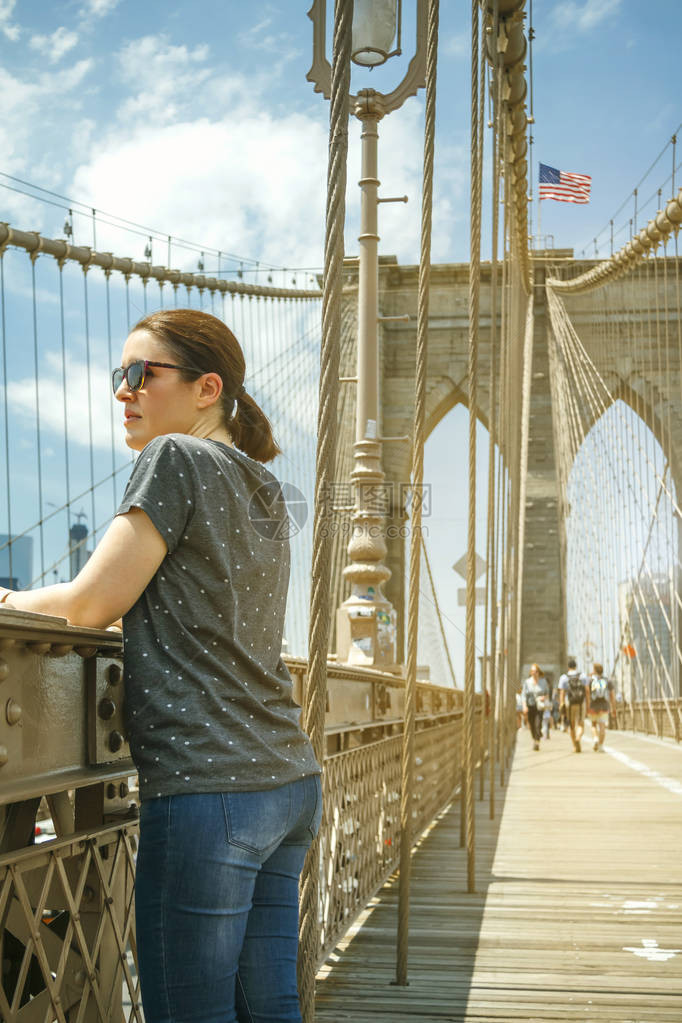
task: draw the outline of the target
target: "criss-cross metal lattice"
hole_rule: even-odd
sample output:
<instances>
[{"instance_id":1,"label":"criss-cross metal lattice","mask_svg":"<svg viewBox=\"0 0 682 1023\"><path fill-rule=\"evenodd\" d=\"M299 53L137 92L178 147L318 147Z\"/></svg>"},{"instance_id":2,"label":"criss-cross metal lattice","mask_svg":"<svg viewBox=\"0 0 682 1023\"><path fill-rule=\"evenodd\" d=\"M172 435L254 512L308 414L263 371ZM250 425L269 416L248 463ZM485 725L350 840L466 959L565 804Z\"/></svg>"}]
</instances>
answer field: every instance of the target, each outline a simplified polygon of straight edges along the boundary
<instances>
[{"instance_id":1,"label":"criss-cross metal lattice","mask_svg":"<svg viewBox=\"0 0 682 1023\"><path fill-rule=\"evenodd\" d=\"M134 894L136 826L133 821L117 826L104 827L85 835L60 839L0 857L0 913L3 971L0 987L0 1016L5 1023L47 1020L96 1023L142 1023L134 923Z\"/></svg>"}]
</instances>

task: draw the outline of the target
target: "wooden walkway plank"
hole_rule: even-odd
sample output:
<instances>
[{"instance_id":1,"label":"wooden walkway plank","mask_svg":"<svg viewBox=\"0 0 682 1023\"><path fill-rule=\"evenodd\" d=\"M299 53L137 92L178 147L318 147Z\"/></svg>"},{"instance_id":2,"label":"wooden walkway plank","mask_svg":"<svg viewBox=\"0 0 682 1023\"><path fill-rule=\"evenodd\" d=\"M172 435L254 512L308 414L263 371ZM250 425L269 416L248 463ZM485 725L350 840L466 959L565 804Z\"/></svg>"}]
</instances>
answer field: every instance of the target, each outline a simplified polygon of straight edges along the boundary
<instances>
[{"instance_id":1,"label":"wooden walkway plank","mask_svg":"<svg viewBox=\"0 0 682 1023\"><path fill-rule=\"evenodd\" d=\"M525 731L520 733L507 788L498 791L499 819L490 822L487 802L477 803L477 893L466 894L466 857L459 845L459 807L451 807L416 850L412 871L409 988L394 987L398 888L395 877L386 884L360 922L339 945L318 978L317 1016L318 1023L408 1021L567 1023L681 1023L682 1012L682 749L673 744L615 732L607 733L607 752L595 753L587 741L580 756L573 753L568 736L555 732L536 754Z\"/></svg>"}]
</instances>

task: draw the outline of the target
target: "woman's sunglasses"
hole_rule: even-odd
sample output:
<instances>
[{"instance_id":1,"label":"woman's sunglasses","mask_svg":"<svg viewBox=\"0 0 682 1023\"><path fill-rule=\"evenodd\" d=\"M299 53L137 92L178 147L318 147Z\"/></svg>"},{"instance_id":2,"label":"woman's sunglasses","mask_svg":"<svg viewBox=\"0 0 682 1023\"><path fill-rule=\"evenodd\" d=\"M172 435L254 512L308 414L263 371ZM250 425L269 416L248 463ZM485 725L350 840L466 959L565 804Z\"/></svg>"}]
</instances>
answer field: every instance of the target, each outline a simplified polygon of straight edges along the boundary
<instances>
[{"instance_id":1,"label":"woman's sunglasses","mask_svg":"<svg viewBox=\"0 0 682 1023\"><path fill-rule=\"evenodd\" d=\"M112 373L112 383L114 395L125 380L130 391L139 391L143 386L147 373L148 367L155 367L170 368L192 372L200 372L190 367L186 367L147 360L137 360L132 362L126 367L115 368Z\"/></svg>"}]
</instances>

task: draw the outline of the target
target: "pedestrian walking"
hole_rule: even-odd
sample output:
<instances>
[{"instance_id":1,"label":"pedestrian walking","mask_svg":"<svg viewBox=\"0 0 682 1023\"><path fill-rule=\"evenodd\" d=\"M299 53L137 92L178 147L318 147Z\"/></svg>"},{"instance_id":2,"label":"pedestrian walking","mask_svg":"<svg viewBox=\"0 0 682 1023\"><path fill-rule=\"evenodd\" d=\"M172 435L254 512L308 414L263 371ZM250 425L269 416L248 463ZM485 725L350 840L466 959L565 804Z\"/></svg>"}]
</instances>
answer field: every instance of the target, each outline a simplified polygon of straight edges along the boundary
<instances>
[{"instance_id":1,"label":"pedestrian walking","mask_svg":"<svg viewBox=\"0 0 682 1023\"><path fill-rule=\"evenodd\" d=\"M524 715L526 718L533 741L533 747L535 751L539 750L542 731L542 724L545 711L549 706L549 687L541 668L538 664L532 663L529 676L523 683L522 691Z\"/></svg>"},{"instance_id":2,"label":"pedestrian walking","mask_svg":"<svg viewBox=\"0 0 682 1023\"><path fill-rule=\"evenodd\" d=\"M263 465L279 453L267 417L246 389L244 353L223 321L195 309L173 309L147 315L133 328L124 345L121 366L113 371L113 390L124 411L126 443L138 456L117 515L83 569L72 582L19 593L0 590L5 606L63 616L76 625L107 627L122 617L127 734L138 771L141 803L136 888L137 945L145 1023L190 1020L301 1022L296 981L299 876L321 816L320 768L301 728L290 675L280 656L289 574L286 507L279 482Z\"/></svg>"},{"instance_id":3,"label":"pedestrian walking","mask_svg":"<svg viewBox=\"0 0 682 1023\"><path fill-rule=\"evenodd\" d=\"M609 713L616 715L616 709L615 688L613 682L605 677L603 673L603 667L600 663L594 662L587 689L587 710L590 717L593 745L595 751L602 750L605 739L605 730L609 720Z\"/></svg>"},{"instance_id":4,"label":"pedestrian walking","mask_svg":"<svg viewBox=\"0 0 682 1023\"><path fill-rule=\"evenodd\" d=\"M587 692L588 678L578 671L575 658L567 658L567 672L561 675L558 686L560 697L560 705L566 716L572 742L576 753L581 753L581 743L584 731L584 720Z\"/></svg>"}]
</instances>

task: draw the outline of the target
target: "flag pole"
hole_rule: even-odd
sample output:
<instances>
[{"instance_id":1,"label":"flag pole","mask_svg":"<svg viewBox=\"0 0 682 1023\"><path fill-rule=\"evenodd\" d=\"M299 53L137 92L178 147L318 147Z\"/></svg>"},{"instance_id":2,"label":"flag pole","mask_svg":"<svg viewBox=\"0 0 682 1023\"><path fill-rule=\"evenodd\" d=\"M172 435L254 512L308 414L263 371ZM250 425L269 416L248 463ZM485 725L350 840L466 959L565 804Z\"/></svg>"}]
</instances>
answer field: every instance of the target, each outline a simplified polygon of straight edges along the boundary
<instances>
[{"instance_id":1,"label":"flag pole","mask_svg":"<svg viewBox=\"0 0 682 1023\"><path fill-rule=\"evenodd\" d=\"M538 194L538 216L537 220L538 240L538 248L542 246L541 239L541 198Z\"/></svg>"}]
</instances>

